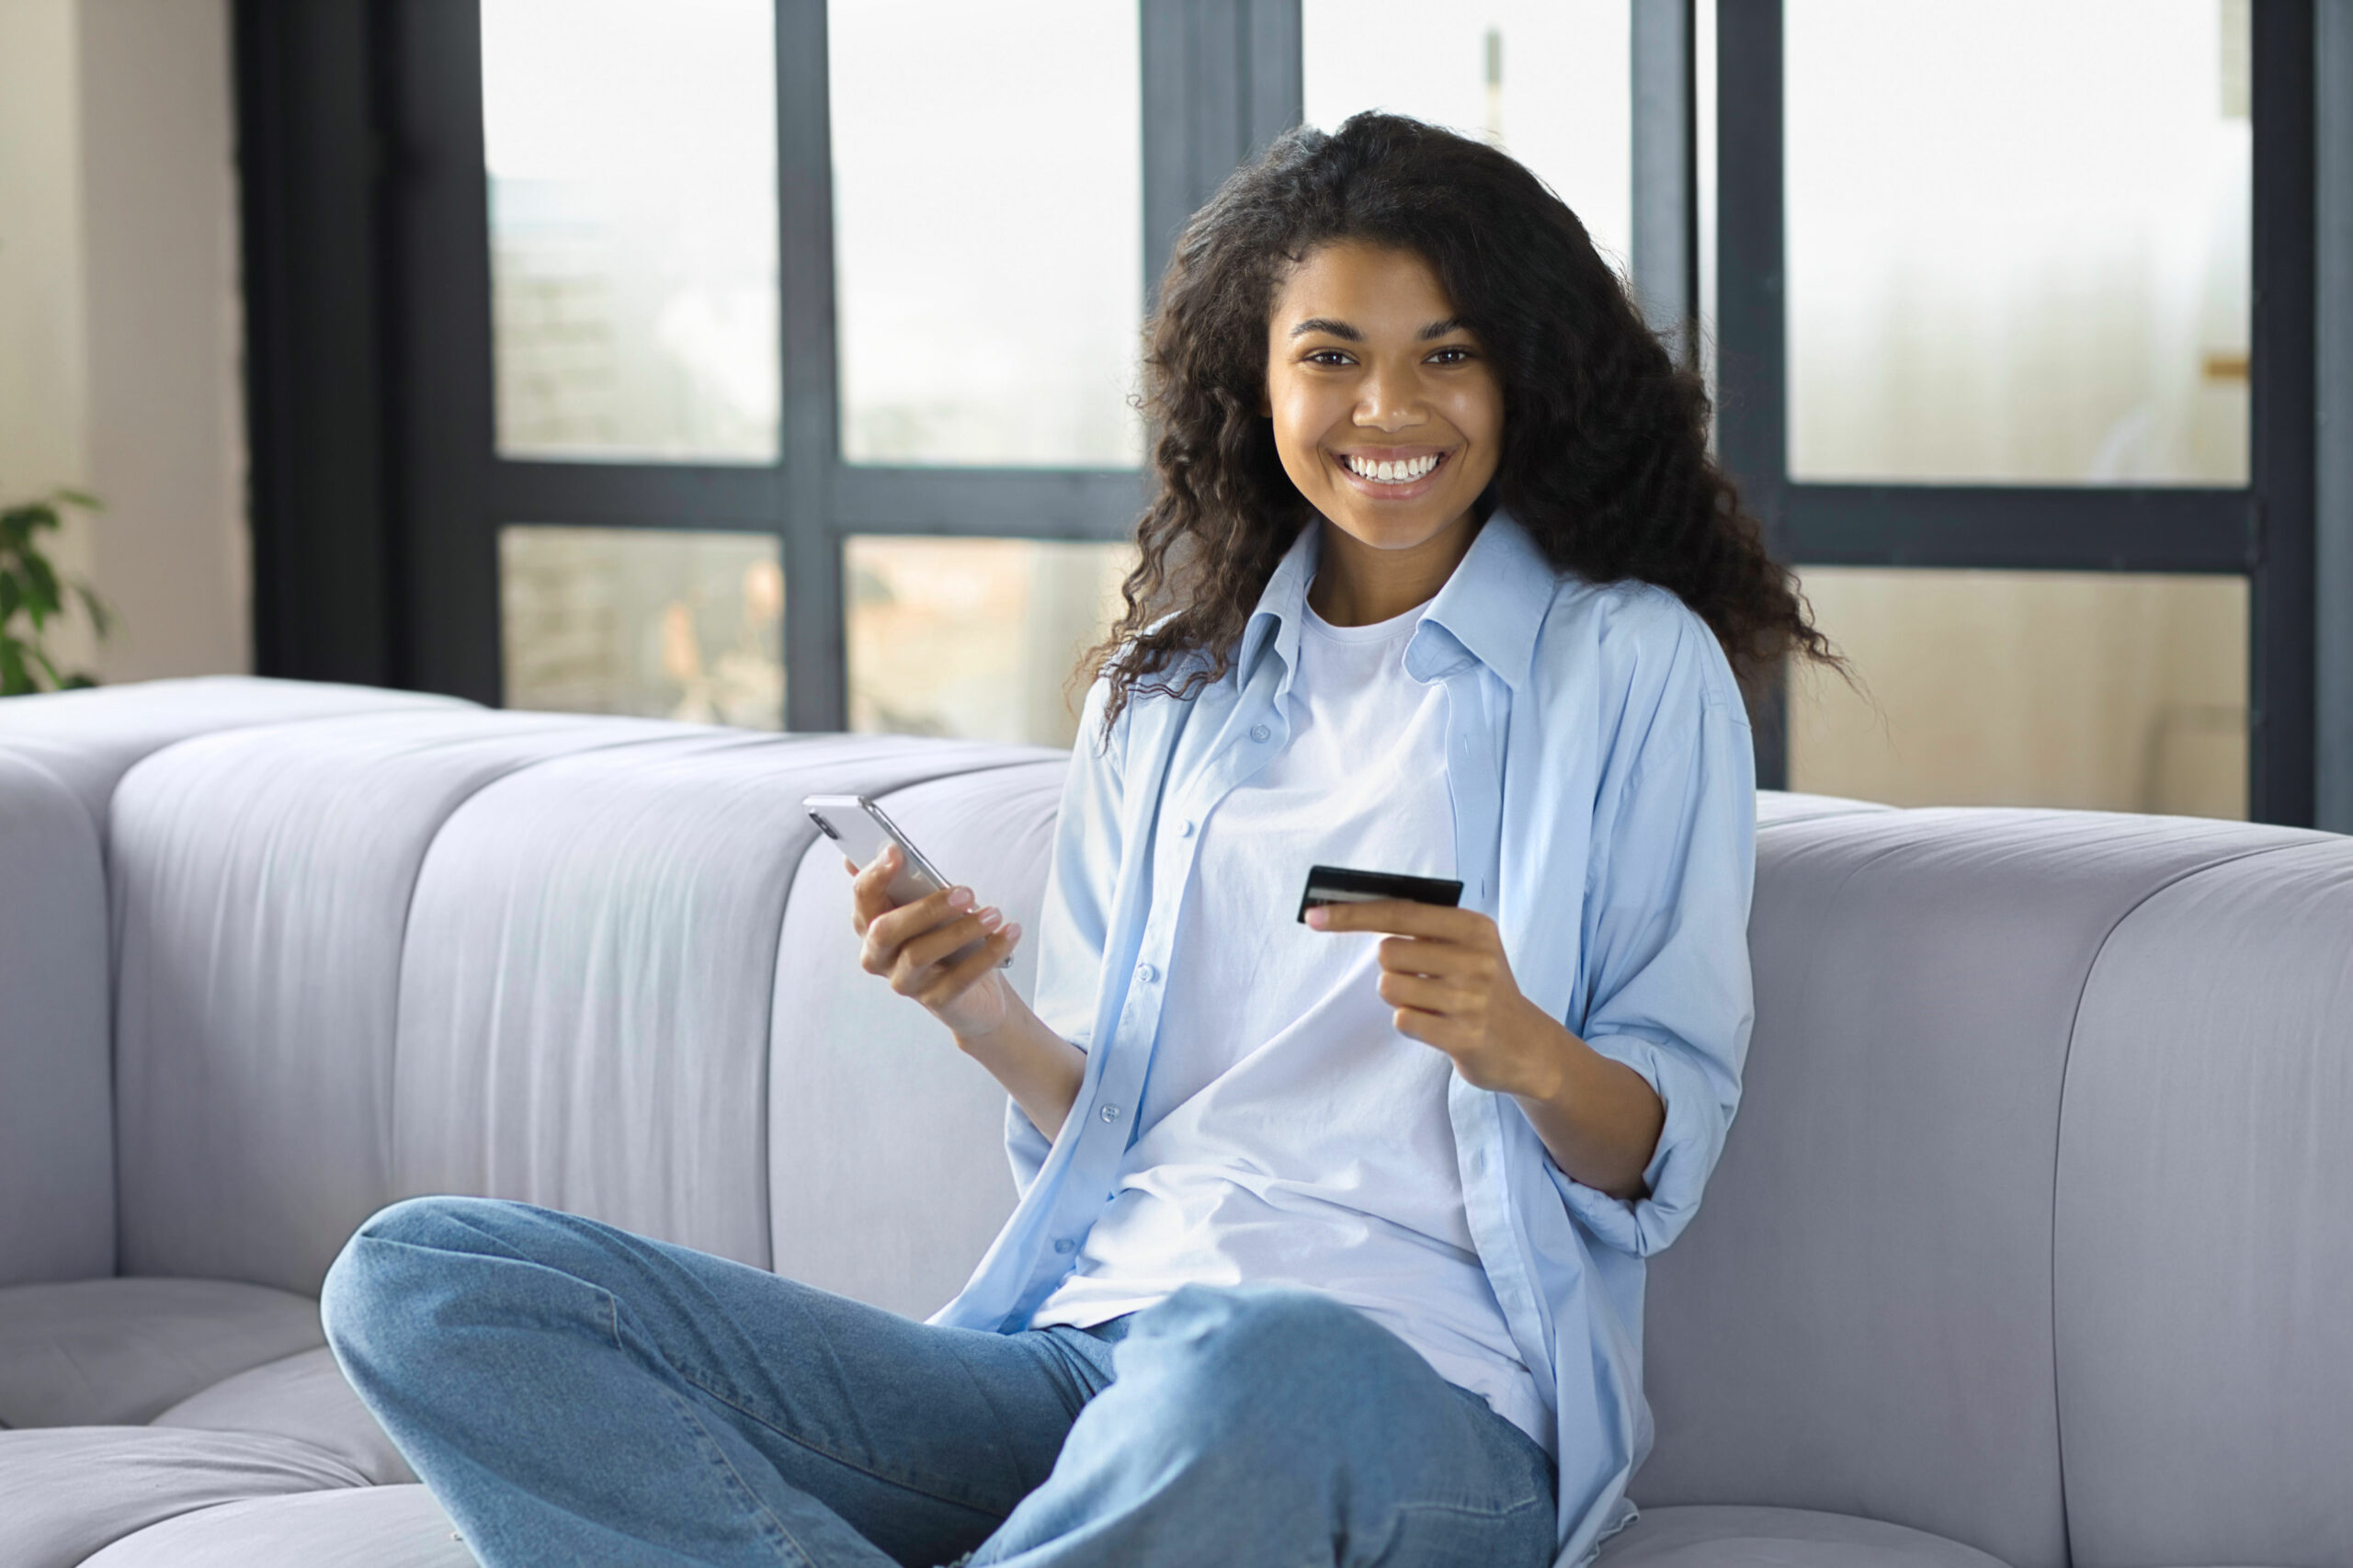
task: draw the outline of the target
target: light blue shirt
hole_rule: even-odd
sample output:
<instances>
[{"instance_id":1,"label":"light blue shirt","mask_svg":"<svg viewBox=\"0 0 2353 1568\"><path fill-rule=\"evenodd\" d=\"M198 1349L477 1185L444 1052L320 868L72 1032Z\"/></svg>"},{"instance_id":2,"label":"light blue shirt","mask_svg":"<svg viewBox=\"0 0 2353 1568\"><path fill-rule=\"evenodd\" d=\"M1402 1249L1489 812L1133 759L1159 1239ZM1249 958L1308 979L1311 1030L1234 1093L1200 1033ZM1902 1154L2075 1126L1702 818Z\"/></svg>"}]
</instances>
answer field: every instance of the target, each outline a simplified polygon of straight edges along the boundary
<instances>
[{"instance_id":1,"label":"light blue shirt","mask_svg":"<svg viewBox=\"0 0 2353 1568\"><path fill-rule=\"evenodd\" d=\"M1496 512L1430 605L1405 654L1408 673L1448 689L1448 771L1462 903L1495 918L1519 990L1600 1052L1638 1071L1661 1096L1666 1117L1641 1199L1622 1201L1561 1172L1515 1100L1452 1078L1448 1092L1470 1231L1520 1354L1552 1406L1560 1479L1560 1565L1577 1565L1634 1516L1624 1491L1653 1435L1640 1380L1644 1257L1671 1243L1695 1211L1736 1107L1752 1014L1746 926L1753 880L1754 766L1748 722L1729 664L1707 626L1669 591L1639 582L1597 585L1554 571L1519 525ZM1250 779L1287 742L1286 699L1322 533L1311 524L1279 562L1247 624L1232 669L1187 700L1140 694L1104 735L1105 682L1091 691L1065 789L1041 920L1036 1011L1088 1054L1078 1097L1052 1145L1009 1103L1006 1137L1021 1200L964 1290L933 1322L1017 1332L1066 1274L1117 1178L1157 1042L1167 962L1202 819L1225 793Z\"/></svg>"}]
</instances>

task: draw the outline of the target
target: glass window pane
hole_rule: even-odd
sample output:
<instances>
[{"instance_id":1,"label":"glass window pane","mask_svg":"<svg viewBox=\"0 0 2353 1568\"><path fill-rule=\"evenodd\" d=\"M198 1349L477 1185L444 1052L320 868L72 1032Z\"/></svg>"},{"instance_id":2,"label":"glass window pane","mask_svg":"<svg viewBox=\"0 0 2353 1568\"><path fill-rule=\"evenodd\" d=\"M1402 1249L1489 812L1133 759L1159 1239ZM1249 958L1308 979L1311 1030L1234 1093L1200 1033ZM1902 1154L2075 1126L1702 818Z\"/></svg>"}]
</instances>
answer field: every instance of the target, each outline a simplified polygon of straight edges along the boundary
<instances>
[{"instance_id":1,"label":"glass window pane","mask_svg":"<svg viewBox=\"0 0 2353 1568\"><path fill-rule=\"evenodd\" d=\"M1136 386L1142 294L1140 74L1137 6L1097 0L1029 0L1017 6L976 5L968 0L859 0L828 8L842 448L847 460L869 463L1124 467L1140 461L1141 427L1127 401Z\"/></svg>"},{"instance_id":2,"label":"glass window pane","mask_svg":"<svg viewBox=\"0 0 2353 1568\"><path fill-rule=\"evenodd\" d=\"M482 0L483 111L489 193L497 450L508 458L774 462L779 451L777 129L772 0Z\"/></svg>"},{"instance_id":3,"label":"glass window pane","mask_svg":"<svg viewBox=\"0 0 2353 1568\"><path fill-rule=\"evenodd\" d=\"M1785 14L1790 469L1800 479L2112 483L2245 483L2247 471L2251 158L2246 0L1788 0Z\"/></svg>"},{"instance_id":4,"label":"glass window pane","mask_svg":"<svg viewBox=\"0 0 2353 1568\"><path fill-rule=\"evenodd\" d=\"M1120 610L1120 584L1137 561L1135 549L1125 543L859 536L847 540L845 556L851 729L1068 746L1074 742L1083 689L1071 680L1080 657L1099 641Z\"/></svg>"},{"instance_id":5,"label":"glass window pane","mask_svg":"<svg viewBox=\"0 0 2353 1568\"><path fill-rule=\"evenodd\" d=\"M2247 812L2248 591L2244 577L1808 568L1802 585L1824 631L1852 662L1867 697L1824 672L1801 673L1792 690L1789 760L1791 789L1904 804L2025 805L2144 812L2240 819Z\"/></svg>"},{"instance_id":6,"label":"glass window pane","mask_svg":"<svg viewBox=\"0 0 2353 1568\"><path fill-rule=\"evenodd\" d=\"M783 580L777 538L761 534L510 525L499 530L500 582L505 701L513 709L637 715L779 731L784 711Z\"/></svg>"},{"instance_id":7,"label":"glass window pane","mask_svg":"<svg viewBox=\"0 0 2353 1568\"><path fill-rule=\"evenodd\" d=\"M1631 248L1631 0L1484 0L1439 7L1407 0L1303 0L1304 107L1307 122L1329 130L1363 108L1385 108L1484 138L1505 148L1543 179L1577 213L1597 245L1623 273Z\"/></svg>"}]
</instances>

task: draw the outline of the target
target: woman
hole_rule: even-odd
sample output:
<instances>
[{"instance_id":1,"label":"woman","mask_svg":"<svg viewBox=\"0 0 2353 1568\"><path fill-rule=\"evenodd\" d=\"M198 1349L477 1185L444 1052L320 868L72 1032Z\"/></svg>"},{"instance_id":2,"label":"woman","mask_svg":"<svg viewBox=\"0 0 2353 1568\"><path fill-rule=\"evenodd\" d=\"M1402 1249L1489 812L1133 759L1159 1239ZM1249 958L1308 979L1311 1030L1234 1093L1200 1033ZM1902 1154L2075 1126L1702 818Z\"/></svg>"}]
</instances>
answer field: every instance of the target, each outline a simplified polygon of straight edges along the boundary
<instances>
[{"instance_id":1,"label":"woman","mask_svg":"<svg viewBox=\"0 0 2353 1568\"><path fill-rule=\"evenodd\" d=\"M1230 180L1179 239L1150 339L1159 492L1086 707L1051 866L1034 1012L997 969L1022 933L961 887L892 908L892 857L852 872L863 965L929 1009L1005 1085L1020 1205L962 1293L926 1325L576 1218L479 1199L424 1199L388 1210L356 1236L327 1285L330 1335L348 1372L485 1562L1115 1564L1576 1564L1632 1513L1622 1494L1650 1439L1639 1376L1643 1261L1688 1222L1734 1111L1747 1030L1753 762L1739 685L1824 644L1705 451L1705 398L1645 328L1571 212L1506 154L1404 119L1364 114L1332 134L1296 131ZM1376 901L1293 914L1311 863L1460 881L1461 907Z\"/></svg>"}]
</instances>

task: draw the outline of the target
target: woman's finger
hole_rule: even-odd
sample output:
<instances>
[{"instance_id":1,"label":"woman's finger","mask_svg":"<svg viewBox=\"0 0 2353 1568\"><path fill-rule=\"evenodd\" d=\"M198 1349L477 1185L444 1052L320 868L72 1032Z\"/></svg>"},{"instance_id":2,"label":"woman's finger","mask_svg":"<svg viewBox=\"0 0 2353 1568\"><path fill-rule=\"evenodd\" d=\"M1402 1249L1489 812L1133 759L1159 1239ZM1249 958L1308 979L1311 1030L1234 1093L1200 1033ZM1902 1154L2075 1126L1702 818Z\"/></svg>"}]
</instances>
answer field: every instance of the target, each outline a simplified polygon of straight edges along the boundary
<instances>
[{"instance_id":1,"label":"woman's finger","mask_svg":"<svg viewBox=\"0 0 2353 1568\"><path fill-rule=\"evenodd\" d=\"M1333 932L1372 931L1468 943L1479 941L1483 926L1492 930L1492 920L1475 911L1394 899L1323 904L1308 911L1308 923L1315 928Z\"/></svg>"},{"instance_id":2,"label":"woman's finger","mask_svg":"<svg viewBox=\"0 0 2353 1568\"><path fill-rule=\"evenodd\" d=\"M937 1009L947 1006L1002 962L1017 944L1020 929L1017 925L1009 925L990 935L979 950L951 967L939 971L937 978L916 995L925 1006Z\"/></svg>"},{"instance_id":3,"label":"woman's finger","mask_svg":"<svg viewBox=\"0 0 2353 1568\"><path fill-rule=\"evenodd\" d=\"M961 887L936 891L915 901L881 912L872 919L868 939L893 952L914 938L945 922L959 917L972 906L973 901L970 889Z\"/></svg>"},{"instance_id":4,"label":"woman's finger","mask_svg":"<svg viewBox=\"0 0 2353 1568\"><path fill-rule=\"evenodd\" d=\"M1378 983L1378 994L1394 1007L1404 1007L1435 1014L1449 1015L1459 1010L1463 999L1459 988L1447 980L1392 971L1382 974Z\"/></svg>"},{"instance_id":5,"label":"woman's finger","mask_svg":"<svg viewBox=\"0 0 2353 1568\"><path fill-rule=\"evenodd\" d=\"M1390 937L1383 939L1376 949L1377 960L1384 971L1455 977L1466 975L1479 965L1481 955L1456 943L1424 937Z\"/></svg>"},{"instance_id":6,"label":"woman's finger","mask_svg":"<svg viewBox=\"0 0 2353 1568\"><path fill-rule=\"evenodd\" d=\"M913 973L926 970L973 941L986 937L1004 923L1000 913L992 909L973 912L945 922L908 940L900 948L900 964Z\"/></svg>"}]
</instances>

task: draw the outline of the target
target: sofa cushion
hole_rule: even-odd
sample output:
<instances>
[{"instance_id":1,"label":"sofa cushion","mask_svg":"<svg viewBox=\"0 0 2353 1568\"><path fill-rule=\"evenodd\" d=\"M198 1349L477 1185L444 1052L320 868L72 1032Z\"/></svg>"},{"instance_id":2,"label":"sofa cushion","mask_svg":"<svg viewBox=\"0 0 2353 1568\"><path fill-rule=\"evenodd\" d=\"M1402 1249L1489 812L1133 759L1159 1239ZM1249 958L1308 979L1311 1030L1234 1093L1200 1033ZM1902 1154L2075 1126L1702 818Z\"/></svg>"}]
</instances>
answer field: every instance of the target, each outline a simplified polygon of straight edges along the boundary
<instances>
[{"instance_id":1,"label":"sofa cushion","mask_svg":"<svg viewBox=\"0 0 2353 1568\"><path fill-rule=\"evenodd\" d=\"M1943 1538L1888 1523L1832 1513L1756 1506L1685 1506L1643 1509L1634 1524L1605 1542L1598 1561L1611 1568L2004 1568L1997 1559Z\"/></svg>"},{"instance_id":2,"label":"sofa cushion","mask_svg":"<svg viewBox=\"0 0 2353 1568\"><path fill-rule=\"evenodd\" d=\"M78 800L51 770L0 746L0 1285L113 1274L115 1267L114 1157L106 893L98 835Z\"/></svg>"},{"instance_id":3,"label":"sofa cushion","mask_svg":"<svg viewBox=\"0 0 2353 1568\"><path fill-rule=\"evenodd\" d=\"M1779 790L1759 790L1756 795L1756 822L1760 828L1832 817L1891 812L1896 808L1879 803L1843 798Z\"/></svg>"},{"instance_id":4,"label":"sofa cushion","mask_svg":"<svg viewBox=\"0 0 2353 1568\"><path fill-rule=\"evenodd\" d=\"M0 1426L21 1428L141 1423L233 1375L324 1343L315 1300L265 1287L222 1280L119 1278L0 1288Z\"/></svg>"},{"instance_id":5,"label":"sofa cushion","mask_svg":"<svg viewBox=\"0 0 2353 1568\"><path fill-rule=\"evenodd\" d=\"M958 1051L949 1035L925 1010L859 969L841 854L821 838L801 858L787 908L776 971L768 1087L768 1163L775 1268L797 1279L920 1318L957 1292L1013 1208L1016 1193L1002 1145L1006 1093L984 1069ZM1054 756L916 786L884 796L883 807L947 876L968 886L1025 927L1008 978L1023 996L1032 994L1038 919L1066 756ZM857 1129L858 1157L845 1159L842 1129Z\"/></svg>"},{"instance_id":6,"label":"sofa cushion","mask_svg":"<svg viewBox=\"0 0 2353 1568\"><path fill-rule=\"evenodd\" d=\"M228 731L190 740L149 758L127 775L114 795L109 852L118 952L116 1024L122 1270L131 1273L241 1278L314 1295L344 1241L369 1215L392 1199L392 1059L400 946L419 868L446 819L478 790L551 757L675 734L676 728L639 721L507 713L447 707Z\"/></svg>"},{"instance_id":7,"label":"sofa cushion","mask_svg":"<svg viewBox=\"0 0 2353 1568\"><path fill-rule=\"evenodd\" d=\"M417 1479L403 1456L347 1382L329 1348L307 1350L236 1374L178 1403L153 1420L155 1426L259 1433L297 1438L338 1458L376 1485L406 1483Z\"/></svg>"},{"instance_id":8,"label":"sofa cushion","mask_svg":"<svg viewBox=\"0 0 2353 1568\"><path fill-rule=\"evenodd\" d=\"M233 1502L178 1516L119 1540L87 1561L85 1568L474 1568L475 1560L424 1486L410 1484L307 1493Z\"/></svg>"},{"instance_id":9,"label":"sofa cushion","mask_svg":"<svg viewBox=\"0 0 2353 1568\"><path fill-rule=\"evenodd\" d=\"M908 784L1030 755L995 746L870 735L779 737L667 726L662 738L634 747L555 758L485 787L449 818L418 875L402 956L392 1113L395 1182L402 1194L463 1192L539 1202L762 1267L769 1259L766 1111L769 1029L779 937L794 869L818 834L800 803L808 792L885 793Z\"/></svg>"},{"instance_id":10,"label":"sofa cushion","mask_svg":"<svg viewBox=\"0 0 2353 1568\"><path fill-rule=\"evenodd\" d=\"M0 1432L0 1520L6 1523L8 1568L74 1568L108 1544L182 1514L249 1498L364 1485L364 1478L341 1460L300 1440L266 1435L120 1426L79 1426L54 1430Z\"/></svg>"},{"instance_id":11,"label":"sofa cushion","mask_svg":"<svg viewBox=\"0 0 2353 1568\"><path fill-rule=\"evenodd\" d=\"M2069 1560L2052 1312L2054 1195L2063 1073L2085 981L2111 930L2143 901L2191 873L2315 835L2248 824L2072 812L1953 810L1868 812L1781 824L1761 832L1751 941L1757 995L1745 1096L1703 1206L1684 1238L1652 1262L1644 1348L1656 1443L1632 1490L1646 1506L1745 1502L1890 1519L1986 1551L2020 1568L2062 1568ZM2173 1282L2178 1269L2132 1275ZM2071 1440L2065 1481L2078 1474Z\"/></svg>"},{"instance_id":12,"label":"sofa cushion","mask_svg":"<svg viewBox=\"0 0 2353 1568\"><path fill-rule=\"evenodd\" d=\"M220 730L346 714L472 707L461 699L436 695L344 685L224 676L158 680L96 689L23 696L0 703L0 749L12 749L49 766L82 801L94 824L104 831L112 790L126 771L146 756L187 738Z\"/></svg>"},{"instance_id":13,"label":"sofa cushion","mask_svg":"<svg viewBox=\"0 0 2353 1568\"><path fill-rule=\"evenodd\" d=\"M2107 942L2082 996L2060 1128L2056 1303L2058 1397L2072 1539L2079 1562L2353 1564L2353 839L2327 837L2240 859L2173 883L2134 908Z\"/></svg>"}]
</instances>

